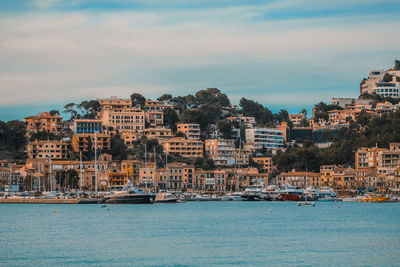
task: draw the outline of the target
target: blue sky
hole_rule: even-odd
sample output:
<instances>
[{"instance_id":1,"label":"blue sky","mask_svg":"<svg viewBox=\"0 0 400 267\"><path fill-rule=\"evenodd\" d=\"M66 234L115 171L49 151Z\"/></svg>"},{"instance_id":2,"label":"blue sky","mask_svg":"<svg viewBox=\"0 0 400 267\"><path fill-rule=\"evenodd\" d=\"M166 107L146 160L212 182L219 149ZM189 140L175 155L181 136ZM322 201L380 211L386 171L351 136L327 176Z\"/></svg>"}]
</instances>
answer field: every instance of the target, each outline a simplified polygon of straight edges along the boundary
<instances>
[{"instance_id":1,"label":"blue sky","mask_svg":"<svg viewBox=\"0 0 400 267\"><path fill-rule=\"evenodd\" d=\"M253 1L177 1L129 1L37 0L33 1L1 0L0 8L0 120L21 119L25 116L52 109L61 109L66 103L111 96L127 97L134 92L139 92L151 99L167 92L176 95L184 95L209 87L216 87L227 93L233 103L237 103L242 96L256 100L275 111L285 108L292 112L300 111L304 107L309 109L319 101L330 102L331 97L358 97L360 79L368 75L370 69L384 69L392 67L394 59L400 59L400 19L400 1L350 0L319 1L315 0Z\"/></svg>"}]
</instances>

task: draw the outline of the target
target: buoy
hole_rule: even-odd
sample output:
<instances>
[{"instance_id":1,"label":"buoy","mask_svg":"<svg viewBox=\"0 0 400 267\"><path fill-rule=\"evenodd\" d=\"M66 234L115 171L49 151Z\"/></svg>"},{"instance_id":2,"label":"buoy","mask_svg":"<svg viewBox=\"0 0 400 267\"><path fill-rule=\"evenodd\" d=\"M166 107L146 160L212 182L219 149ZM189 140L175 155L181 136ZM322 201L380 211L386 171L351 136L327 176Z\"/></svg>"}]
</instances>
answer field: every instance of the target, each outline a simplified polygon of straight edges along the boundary
<instances>
[{"instance_id":1,"label":"buoy","mask_svg":"<svg viewBox=\"0 0 400 267\"><path fill-rule=\"evenodd\" d=\"M53 213L57 212L55 211L57 210L53 210Z\"/></svg>"},{"instance_id":2,"label":"buoy","mask_svg":"<svg viewBox=\"0 0 400 267\"><path fill-rule=\"evenodd\" d=\"M269 209L269 213L272 213L272 211L273 210Z\"/></svg>"}]
</instances>

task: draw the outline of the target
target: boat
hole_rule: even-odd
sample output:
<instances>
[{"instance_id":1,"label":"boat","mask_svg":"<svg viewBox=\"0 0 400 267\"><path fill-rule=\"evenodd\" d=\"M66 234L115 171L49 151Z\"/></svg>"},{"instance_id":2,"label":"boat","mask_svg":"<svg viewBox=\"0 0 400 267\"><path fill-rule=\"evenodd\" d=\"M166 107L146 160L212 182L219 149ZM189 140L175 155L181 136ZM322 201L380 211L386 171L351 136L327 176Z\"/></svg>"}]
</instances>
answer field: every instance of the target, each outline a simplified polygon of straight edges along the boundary
<instances>
[{"instance_id":1,"label":"boat","mask_svg":"<svg viewBox=\"0 0 400 267\"><path fill-rule=\"evenodd\" d=\"M304 197L304 190L297 186L293 186L289 184L285 183L284 186L285 189L280 191L280 198L284 201L299 201L303 199Z\"/></svg>"},{"instance_id":2,"label":"boat","mask_svg":"<svg viewBox=\"0 0 400 267\"><path fill-rule=\"evenodd\" d=\"M122 192L119 192L110 196L107 196L102 199L101 203L110 204L153 204L155 200L156 196L154 193L145 192L142 190L131 185L127 185Z\"/></svg>"},{"instance_id":3,"label":"boat","mask_svg":"<svg viewBox=\"0 0 400 267\"><path fill-rule=\"evenodd\" d=\"M242 200L242 196L241 198L242 193L240 192L234 192L232 193L231 193L223 195L221 200L224 201L238 201Z\"/></svg>"},{"instance_id":4,"label":"boat","mask_svg":"<svg viewBox=\"0 0 400 267\"><path fill-rule=\"evenodd\" d=\"M379 195L373 195L367 194L369 195L365 195L362 199L361 197L360 202L371 203L389 202L390 201L390 197L383 196Z\"/></svg>"},{"instance_id":5,"label":"boat","mask_svg":"<svg viewBox=\"0 0 400 267\"><path fill-rule=\"evenodd\" d=\"M156 194L155 202L158 203L176 203L178 202L178 198L173 194L167 191L163 191Z\"/></svg>"},{"instance_id":6,"label":"boat","mask_svg":"<svg viewBox=\"0 0 400 267\"><path fill-rule=\"evenodd\" d=\"M317 195L318 199L318 201L332 202L337 201L337 195L335 191L332 188L328 187L321 187L318 191Z\"/></svg>"},{"instance_id":7,"label":"boat","mask_svg":"<svg viewBox=\"0 0 400 267\"><path fill-rule=\"evenodd\" d=\"M362 197L356 196L358 197L353 197L349 196L342 199L343 202L359 202L361 198Z\"/></svg>"},{"instance_id":8,"label":"boat","mask_svg":"<svg viewBox=\"0 0 400 267\"><path fill-rule=\"evenodd\" d=\"M268 201L272 201L279 200L280 198L280 189L278 186L274 185L269 185L269 186L262 190L262 199Z\"/></svg>"},{"instance_id":9,"label":"boat","mask_svg":"<svg viewBox=\"0 0 400 267\"><path fill-rule=\"evenodd\" d=\"M215 195L205 194L201 194L203 195L196 195L193 199L193 200L198 201L221 201L222 199L222 197L219 197Z\"/></svg>"},{"instance_id":10,"label":"boat","mask_svg":"<svg viewBox=\"0 0 400 267\"><path fill-rule=\"evenodd\" d=\"M259 185L252 185L245 189L245 190L241 195L242 200L247 201L258 201L262 200L262 193L263 187Z\"/></svg>"}]
</instances>

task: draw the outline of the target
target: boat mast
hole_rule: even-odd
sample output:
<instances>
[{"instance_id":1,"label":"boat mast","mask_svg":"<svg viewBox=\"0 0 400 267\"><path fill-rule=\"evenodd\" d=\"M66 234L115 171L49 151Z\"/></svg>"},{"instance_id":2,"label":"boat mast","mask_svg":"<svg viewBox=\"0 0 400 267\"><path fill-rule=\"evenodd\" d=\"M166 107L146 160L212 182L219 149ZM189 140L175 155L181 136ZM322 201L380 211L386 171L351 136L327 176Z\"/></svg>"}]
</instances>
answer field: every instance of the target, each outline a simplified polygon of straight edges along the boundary
<instances>
[{"instance_id":1,"label":"boat mast","mask_svg":"<svg viewBox=\"0 0 400 267\"><path fill-rule=\"evenodd\" d=\"M166 161L165 165L166 173L166 184L165 188L168 193L168 184L169 180L168 171L168 151L164 151L166 152Z\"/></svg>"},{"instance_id":2,"label":"boat mast","mask_svg":"<svg viewBox=\"0 0 400 267\"><path fill-rule=\"evenodd\" d=\"M241 164L240 166L241 154L241 138L239 138L239 158L238 165L237 186L237 191L240 192L240 170Z\"/></svg>"},{"instance_id":3,"label":"boat mast","mask_svg":"<svg viewBox=\"0 0 400 267\"><path fill-rule=\"evenodd\" d=\"M147 193L147 181L148 183L147 174L147 145L145 145L145 179L146 177L145 186L145 190Z\"/></svg>"},{"instance_id":4,"label":"boat mast","mask_svg":"<svg viewBox=\"0 0 400 267\"><path fill-rule=\"evenodd\" d=\"M51 158L50 149L48 150L49 154L49 179L50 191L51 193L53 188L52 183L52 178L51 167L52 169L51 162Z\"/></svg>"},{"instance_id":5,"label":"boat mast","mask_svg":"<svg viewBox=\"0 0 400 267\"><path fill-rule=\"evenodd\" d=\"M154 166L153 179L154 189L155 193L157 193L156 178L156 149L155 147L153 148L154 152Z\"/></svg>"},{"instance_id":6,"label":"boat mast","mask_svg":"<svg viewBox=\"0 0 400 267\"><path fill-rule=\"evenodd\" d=\"M81 174L80 188L82 191L83 185L83 175L82 160L82 151L80 151L80 176Z\"/></svg>"},{"instance_id":7,"label":"boat mast","mask_svg":"<svg viewBox=\"0 0 400 267\"><path fill-rule=\"evenodd\" d=\"M41 164L39 160L38 164L39 162L38 166L39 178L38 188L38 192L41 192Z\"/></svg>"},{"instance_id":8,"label":"boat mast","mask_svg":"<svg viewBox=\"0 0 400 267\"><path fill-rule=\"evenodd\" d=\"M98 184L97 186L98 180L97 182L98 177L98 173L96 172L98 172L97 159L97 131L95 131L95 193L97 196L98 188Z\"/></svg>"}]
</instances>

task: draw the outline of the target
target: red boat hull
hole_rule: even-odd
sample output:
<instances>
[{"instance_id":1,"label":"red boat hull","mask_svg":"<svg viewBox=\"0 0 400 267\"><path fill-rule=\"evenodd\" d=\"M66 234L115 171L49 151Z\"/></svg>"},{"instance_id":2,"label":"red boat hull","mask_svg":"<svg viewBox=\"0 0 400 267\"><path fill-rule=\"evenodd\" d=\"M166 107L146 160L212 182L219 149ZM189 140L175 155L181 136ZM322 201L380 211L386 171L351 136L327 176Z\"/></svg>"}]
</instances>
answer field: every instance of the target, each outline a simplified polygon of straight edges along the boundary
<instances>
[{"instance_id":1,"label":"red boat hull","mask_svg":"<svg viewBox=\"0 0 400 267\"><path fill-rule=\"evenodd\" d=\"M301 200L301 196L300 195L292 194L282 194L280 195L282 200L287 201L297 201Z\"/></svg>"}]
</instances>

